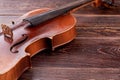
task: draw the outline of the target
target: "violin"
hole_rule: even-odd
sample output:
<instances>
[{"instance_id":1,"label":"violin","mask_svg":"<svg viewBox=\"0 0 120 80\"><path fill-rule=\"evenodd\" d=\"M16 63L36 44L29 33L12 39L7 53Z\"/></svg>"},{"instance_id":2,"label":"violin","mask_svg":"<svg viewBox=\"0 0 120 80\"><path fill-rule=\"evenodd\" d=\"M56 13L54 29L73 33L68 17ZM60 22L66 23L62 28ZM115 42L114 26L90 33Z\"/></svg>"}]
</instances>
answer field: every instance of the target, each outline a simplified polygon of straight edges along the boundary
<instances>
[{"instance_id":1,"label":"violin","mask_svg":"<svg viewBox=\"0 0 120 80\"><path fill-rule=\"evenodd\" d=\"M76 20L74 16L71 13L72 10L78 8L78 7L82 7L94 1L95 0L79 0L74 2L56 9L43 8L41 9L34 10L27 13L20 17L20 19L17 23L11 22L14 24L11 26L10 27L4 24L1 25L2 29L2 32L0 32L0 73L0 80L17 80L24 71L30 68L31 68L31 57L32 57L39 52L45 49L53 50L58 47L70 42L71 41L75 38L76 34L75 28Z\"/></svg>"},{"instance_id":2,"label":"violin","mask_svg":"<svg viewBox=\"0 0 120 80\"><path fill-rule=\"evenodd\" d=\"M117 6L115 4L115 0L95 0L95 3L94 1L93 6L103 9L109 8L113 9L111 8L116 8Z\"/></svg>"}]
</instances>

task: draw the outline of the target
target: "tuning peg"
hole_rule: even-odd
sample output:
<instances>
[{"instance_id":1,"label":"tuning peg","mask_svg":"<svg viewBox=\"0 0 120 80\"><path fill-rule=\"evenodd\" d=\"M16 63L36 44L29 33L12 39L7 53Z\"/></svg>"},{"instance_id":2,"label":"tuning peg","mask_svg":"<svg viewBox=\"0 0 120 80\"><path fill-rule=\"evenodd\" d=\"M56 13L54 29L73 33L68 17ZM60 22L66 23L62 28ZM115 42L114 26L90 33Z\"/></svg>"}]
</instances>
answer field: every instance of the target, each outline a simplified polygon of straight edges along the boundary
<instances>
[{"instance_id":1,"label":"tuning peg","mask_svg":"<svg viewBox=\"0 0 120 80\"><path fill-rule=\"evenodd\" d=\"M109 8L113 8L117 7L114 2L114 0L103 0L103 3L104 7Z\"/></svg>"}]
</instances>

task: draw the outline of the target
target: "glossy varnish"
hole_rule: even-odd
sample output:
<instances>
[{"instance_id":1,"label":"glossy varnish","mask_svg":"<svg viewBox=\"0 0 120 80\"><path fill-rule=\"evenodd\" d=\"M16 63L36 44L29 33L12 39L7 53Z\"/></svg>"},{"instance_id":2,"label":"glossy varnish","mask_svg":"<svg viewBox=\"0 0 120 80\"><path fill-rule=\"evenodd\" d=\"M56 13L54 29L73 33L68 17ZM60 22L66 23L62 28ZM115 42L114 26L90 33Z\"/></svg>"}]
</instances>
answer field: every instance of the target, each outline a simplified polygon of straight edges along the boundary
<instances>
[{"instance_id":1,"label":"glossy varnish","mask_svg":"<svg viewBox=\"0 0 120 80\"><path fill-rule=\"evenodd\" d=\"M119 35L120 37L120 32L119 28L120 24L119 25L120 19L119 20L120 16L119 17L120 11L119 12L120 8L119 6L117 9L109 10L101 10L94 8L90 5L81 9L74 14L77 18L77 23L76 27L77 31L77 36L75 40L63 47L57 48L54 52L50 52L53 54L47 54L47 51L44 51L38 54L32 58L32 69L31 69L27 71L21 76L19 80L34 80L38 79L49 80L62 80L66 79L77 80L82 80L86 79L87 80L91 79L100 80L108 80L112 79L114 80L118 80L120 79L119 74L120 74L119 69L120 65L119 60L120 62L119 55L120 51L119 50L120 43L119 42L120 40ZM65 1L57 0L50 0L52 1L46 0L20 0L15 0L17 1L9 0L0 0L2 2L0 6L0 23L10 23L10 21L15 20L21 15L31 10L36 9L40 7L52 7L50 8L58 7L67 3L75 0L63 0ZM116 0L118 5L120 4L120 0ZM20 4L17 3L22 3ZM15 4L13 5L10 4ZM28 7L25 6L27 5Z\"/></svg>"}]
</instances>

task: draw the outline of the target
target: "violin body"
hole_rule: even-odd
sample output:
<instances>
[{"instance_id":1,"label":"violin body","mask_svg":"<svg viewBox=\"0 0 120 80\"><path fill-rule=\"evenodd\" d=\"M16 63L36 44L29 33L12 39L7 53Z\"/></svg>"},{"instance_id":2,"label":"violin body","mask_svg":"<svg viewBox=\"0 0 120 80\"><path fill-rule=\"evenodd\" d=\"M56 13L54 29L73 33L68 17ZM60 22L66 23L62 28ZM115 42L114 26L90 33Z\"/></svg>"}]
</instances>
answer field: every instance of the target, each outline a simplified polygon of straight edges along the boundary
<instances>
[{"instance_id":1,"label":"violin body","mask_svg":"<svg viewBox=\"0 0 120 80\"><path fill-rule=\"evenodd\" d=\"M94 1L96 1L97 4L99 0L79 0L75 2L74 3L63 6L57 9L53 10L46 8L34 10L27 13L20 17L20 23L19 22L11 28L7 26L2 24L2 32L0 32L0 73L0 80L17 80L24 71L30 68L31 68L31 57L38 53L39 52L45 49L51 50L51 51L55 49L55 48L70 42L71 41L75 38L76 34L75 26L76 22L76 20L74 16L70 13L70 11L78 7L85 5ZM22 20L24 21L21 22L21 19Z\"/></svg>"},{"instance_id":2,"label":"violin body","mask_svg":"<svg viewBox=\"0 0 120 80\"><path fill-rule=\"evenodd\" d=\"M75 28L76 20L70 13L66 13L65 15L62 15L51 20L45 22L41 24L34 27L19 27L14 30L13 31L13 41L12 43L7 40L7 38L5 39L4 35L0 35L0 44L1 42L0 51L1 51L0 54L0 80L17 80L24 71L30 68L31 68L31 57L35 55L37 53L45 49L49 49L53 50L57 47L65 44L71 41L75 38L76 34ZM40 14L49 10L50 9L45 8L43 9L39 9L32 11L29 12L22 16L20 19L24 19L24 18L38 14ZM15 46L14 47L13 51L11 51L10 48L11 46L21 40L23 39L23 42L18 44ZM16 54L14 51L15 50L19 51Z\"/></svg>"}]
</instances>

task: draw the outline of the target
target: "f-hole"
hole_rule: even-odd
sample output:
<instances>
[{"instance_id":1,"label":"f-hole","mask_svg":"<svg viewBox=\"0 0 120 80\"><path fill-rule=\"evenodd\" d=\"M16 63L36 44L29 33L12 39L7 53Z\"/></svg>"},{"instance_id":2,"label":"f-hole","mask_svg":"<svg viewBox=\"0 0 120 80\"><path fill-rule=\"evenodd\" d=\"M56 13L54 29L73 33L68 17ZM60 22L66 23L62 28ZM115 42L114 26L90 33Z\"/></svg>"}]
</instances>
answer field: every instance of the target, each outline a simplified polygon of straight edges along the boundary
<instances>
[{"instance_id":1,"label":"f-hole","mask_svg":"<svg viewBox=\"0 0 120 80\"><path fill-rule=\"evenodd\" d=\"M19 52L16 48L17 46L23 43L28 39L28 35L26 34L22 34L22 40L21 40L14 44L10 47L10 51L13 53L18 53Z\"/></svg>"}]
</instances>

